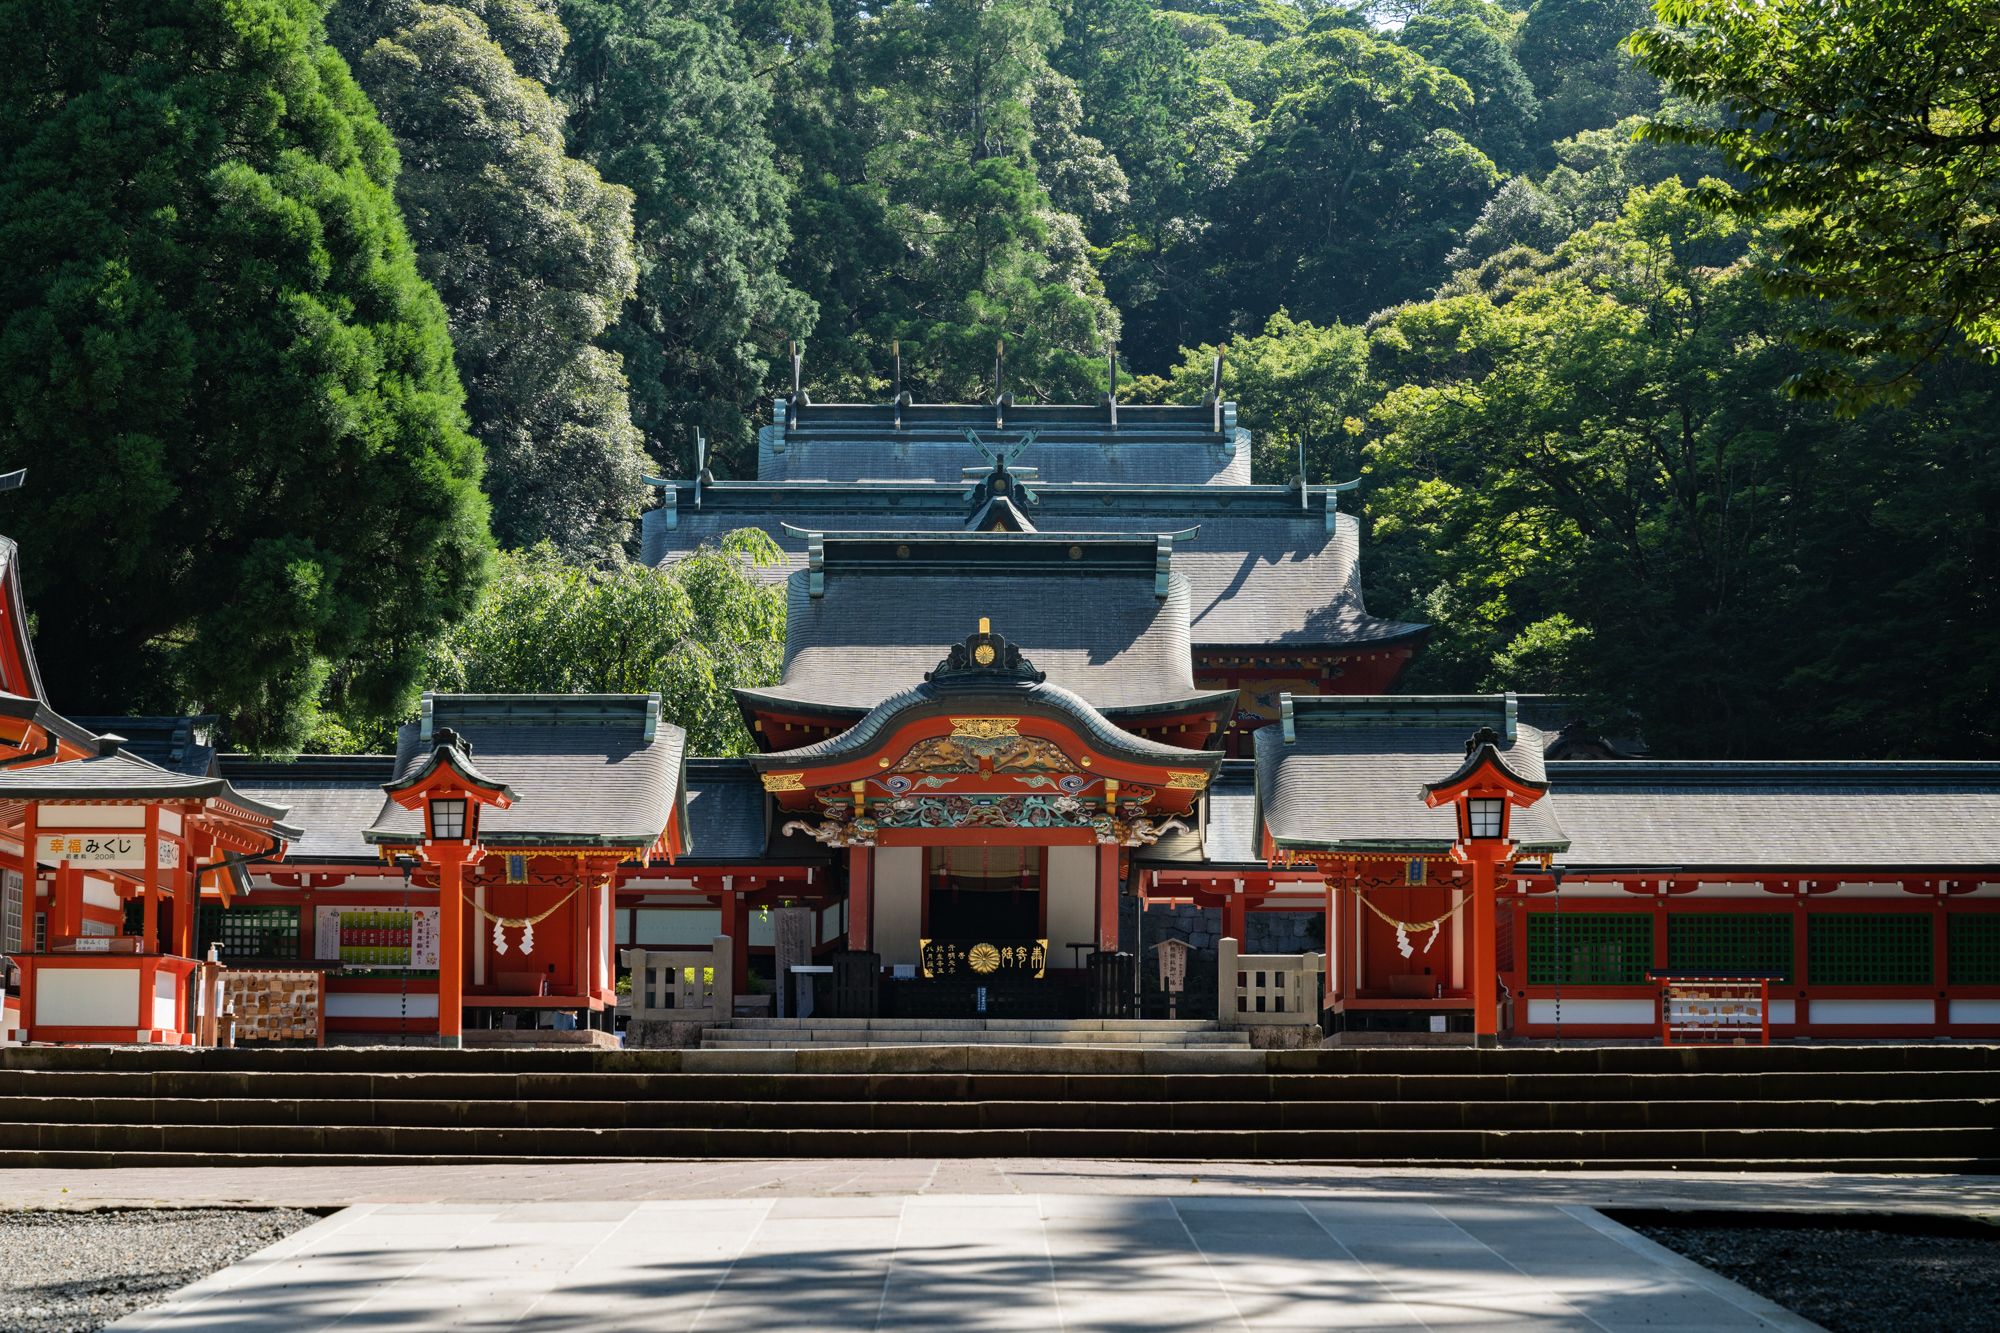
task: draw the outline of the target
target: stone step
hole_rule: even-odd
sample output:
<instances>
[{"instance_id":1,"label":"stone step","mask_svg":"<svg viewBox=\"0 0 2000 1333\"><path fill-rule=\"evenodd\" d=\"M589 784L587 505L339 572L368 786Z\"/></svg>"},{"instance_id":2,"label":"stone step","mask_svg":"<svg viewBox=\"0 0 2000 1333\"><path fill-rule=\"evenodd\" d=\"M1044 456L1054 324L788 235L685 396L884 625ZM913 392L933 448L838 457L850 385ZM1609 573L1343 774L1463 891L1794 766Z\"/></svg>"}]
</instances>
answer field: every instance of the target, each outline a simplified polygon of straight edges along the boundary
<instances>
[{"instance_id":1,"label":"stone step","mask_svg":"<svg viewBox=\"0 0 2000 1333\"><path fill-rule=\"evenodd\" d=\"M2000 1071L2000 1044L1942 1041L1903 1043L1800 1043L1769 1046L1660 1047L1656 1045L1470 1048L1344 1048L1259 1051L1265 1069L1274 1074L1473 1075L1610 1075L1799 1073L1808 1074L1859 1073L1924 1077L1955 1071ZM148 1047L33 1047L0 1049L0 1078L24 1071L282 1071L363 1074L670 1073L683 1069L689 1052L672 1050L498 1049L450 1051L424 1047L250 1048L218 1050Z\"/></svg>"},{"instance_id":2,"label":"stone step","mask_svg":"<svg viewBox=\"0 0 2000 1333\"><path fill-rule=\"evenodd\" d=\"M54 1124L182 1127L236 1125L610 1129L642 1128L945 1129L1521 1130L1927 1129L1990 1126L2000 1122L2000 1104L1990 1100L1885 1101L1826 1104L1815 1102L1442 1102L1428 1103L1226 1100L863 1100L465 1101L419 1100L378 1103L348 1099L140 1099L48 1097L0 1099L0 1124Z\"/></svg>"},{"instance_id":3,"label":"stone step","mask_svg":"<svg viewBox=\"0 0 2000 1333\"><path fill-rule=\"evenodd\" d=\"M1219 1036L1247 1042L1250 1034L1241 1030L1209 1029L1159 1031L1143 1029L1114 1030L1059 1028L1027 1028L942 1030L905 1024L881 1023L872 1027L834 1028L756 1028L722 1027L705 1029L703 1038L725 1040L737 1037L764 1039L792 1039L811 1040L825 1038L848 1040L887 1036L948 1043L995 1039L1014 1039L1081 1040L1116 1039L1130 1042L1192 1040Z\"/></svg>"},{"instance_id":4,"label":"stone step","mask_svg":"<svg viewBox=\"0 0 2000 1333\"><path fill-rule=\"evenodd\" d=\"M1913 1076L1901 1073L1403 1074L1264 1072L1263 1052L1039 1047L843 1048L809 1052L815 1068L800 1073L786 1052L775 1052L768 1070L726 1069L726 1061L756 1052L683 1052L684 1073L347 1073L183 1071L0 1071L0 1107L10 1099L39 1097L222 1100L237 1098L273 1099L606 1101L671 1099L934 1100L953 1098L1172 1100L1372 1101L1417 1104L1436 1101L1790 1101L1804 1103L1900 1100L1914 1089L1939 1099L2000 1099L2000 1071L1946 1071ZM945 1062L962 1055L968 1067L946 1069Z\"/></svg>"},{"instance_id":5,"label":"stone step","mask_svg":"<svg viewBox=\"0 0 2000 1333\"><path fill-rule=\"evenodd\" d=\"M1875 1160L1956 1160L1965 1171L2000 1167L2000 1130L1989 1125L1921 1128L1745 1129L1386 1129L1034 1128L765 1129L738 1127L587 1129L554 1127L498 1128L467 1126L128 1125L0 1123L0 1152L94 1154L99 1165L120 1164L125 1155L141 1153L229 1154L279 1164L299 1156L382 1157L673 1159L691 1157L972 1157L1023 1156L1087 1159L1352 1160L1430 1164L1440 1160L1543 1167L1595 1162L1665 1162L1688 1166L1714 1159L1829 1163Z\"/></svg>"},{"instance_id":6,"label":"stone step","mask_svg":"<svg viewBox=\"0 0 2000 1333\"><path fill-rule=\"evenodd\" d=\"M972 1031L1170 1032L1196 1032L1220 1030L1219 1023L1209 1020L963 1018L949 1019L894 1017L858 1018L759 1018L738 1017L711 1028L707 1031L824 1031L908 1029L954 1033Z\"/></svg>"}]
</instances>

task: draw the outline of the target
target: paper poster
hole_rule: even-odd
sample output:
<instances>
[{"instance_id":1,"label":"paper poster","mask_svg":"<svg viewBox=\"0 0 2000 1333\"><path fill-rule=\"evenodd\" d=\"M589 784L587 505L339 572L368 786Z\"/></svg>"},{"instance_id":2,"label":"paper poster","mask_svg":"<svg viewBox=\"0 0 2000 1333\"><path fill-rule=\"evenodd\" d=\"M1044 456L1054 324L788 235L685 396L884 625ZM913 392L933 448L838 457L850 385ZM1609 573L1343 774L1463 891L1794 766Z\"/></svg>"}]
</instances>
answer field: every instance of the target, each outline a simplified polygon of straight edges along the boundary
<instances>
[{"instance_id":1,"label":"paper poster","mask_svg":"<svg viewBox=\"0 0 2000 1333\"><path fill-rule=\"evenodd\" d=\"M391 909L320 906L315 913L315 958L324 961L337 961L348 966L435 970L439 965L439 911L435 908L409 908Z\"/></svg>"}]
</instances>

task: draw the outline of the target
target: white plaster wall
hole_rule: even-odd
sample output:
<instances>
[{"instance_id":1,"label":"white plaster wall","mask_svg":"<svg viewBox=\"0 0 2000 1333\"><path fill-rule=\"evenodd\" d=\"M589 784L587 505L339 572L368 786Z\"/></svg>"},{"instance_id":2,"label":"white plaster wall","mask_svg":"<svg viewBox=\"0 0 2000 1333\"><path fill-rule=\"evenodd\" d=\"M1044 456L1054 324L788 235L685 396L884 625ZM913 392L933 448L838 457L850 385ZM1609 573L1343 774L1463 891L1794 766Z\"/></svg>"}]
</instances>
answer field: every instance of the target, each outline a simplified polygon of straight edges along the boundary
<instances>
[{"instance_id":1,"label":"white plaster wall","mask_svg":"<svg viewBox=\"0 0 2000 1333\"><path fill-rule=\"evenodd\" d=\"M1812 999L1809 1006L1809 1025L1930 1024L1936 1020L1934 1002L1927 999Z\"/></svg>"},{"instance_id":2,"label":"white plaster wall","mask_svg":"<svg viewBox=\"0 0 2000 1333\"><path fill-rule=\"evenodd\" d=\"M1949 1021L1954 1024L1991 1024L2000 1023L2000 999L1959 999L1950 1002Z\"/></svg>"},{"instance_id":3,"label":"white plaster wall","mask_svg":"<svg viewBox=\"0 0 2000 1333\"><path fill-rule=\"evenodd\" d=\"M178 1027L177 985L174 976L164 971L154 973L154 993L152 998L150 1027L165 1029Z\"/></svg>"},{"instance_id":4,"label":"white plaster wall","mask_svg":"<svg viewBox=\"0 0 2000 1333\"><path fill-rule=\"evenodd\" d=\"M879 847L874 852L874 946L885 966L918 963L924 885L924 849L917 847Z\"/></svg>"},{"instance_id":5,"label":"white plaster wall","mask_svg":"<svg viewBox=\"0 0 2000 1333\"><path fill-rule=\"evenodd\" d=\"M37 830L51 832L67 829L145 828L146 819L144 806L102 805L44 805L38 810Z\"/></svg>"},{"instance_id":6,"label":"white plaster wall","mask_svg":"<svg viewBox=\"0 0 2000 1333\"><path fill-rule=\"evenodd\" d=\"M412 1018L435 1018L438 1013L438 997L434 994L411 994L407 996L407 1012L404 1008L405 997L396 993L332 993L325 997L325 1012L330 1017L398 1018L406 1014Z\"/></svg>"},{"instance_id":7,"label":"white plaster wall","mask_svg":"<svg viewBox=\"0 0 2000 1333\"><path fill-rule=\"evenodd\" d=\"M84 903L101 908L116 910L122 908L122 902L111 882L107 880L86 876L82 881Z\"/></svg>"},{"instance_id":8,"label":"white plaster wall","mask_svg":"<svg viewBox=\"0 0 2000 1333\"><path fill-rule=\"evenodd\" d=\"M1560 1021L1566 1025L1653 1025L1656 1021L1655 1003L1649 999L1593 999L1565 999L1560 1006ZM1529 1004L1529 1022L1538 1025L1558 1023L1557 1002L1552 999L1532 999Z\"/></svg>"},{"instance_id":9,"label":"white plaster wall","mask_svg":"<svg viewBox=\"0 0 2000 1333\"><path fill-rule=\"evenodd\" d=\"M133 1029L140 1027L139 971L135 968L48 968L38 970L34 985L35 1024L51 1026L106 1026Z\"/></svg>"},{"instance_id":10,"label":"white plaster wall","mask_svg":"<svg viewBox=\"0 0 2000 1333\"><path fill-rule=\"evenodd\" d=\"M1066 947L1073 942L1095 940L1096 922L1095 906L1097 849L1094 845L1049 847L1047 856L1048 932L1051 966L1071 968L1073 959L1085 956Z\"/></svg>"}]
</instances>

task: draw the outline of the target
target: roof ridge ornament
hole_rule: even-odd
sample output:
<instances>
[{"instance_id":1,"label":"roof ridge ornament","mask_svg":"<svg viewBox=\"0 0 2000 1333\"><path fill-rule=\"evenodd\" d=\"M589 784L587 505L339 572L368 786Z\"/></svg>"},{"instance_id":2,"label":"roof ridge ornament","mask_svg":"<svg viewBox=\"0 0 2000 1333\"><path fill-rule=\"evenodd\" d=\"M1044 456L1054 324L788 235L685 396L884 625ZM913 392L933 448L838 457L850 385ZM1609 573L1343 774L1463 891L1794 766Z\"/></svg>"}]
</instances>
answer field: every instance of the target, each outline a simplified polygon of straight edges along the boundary
<instances>
[{"instance_id":1,"label":"roof ridge ornament","mask_svg":"<svg viewBox=\"0 0 2000 1333\"><path fill-rule=\"evenodd\" d=\"M1040 684L1046 680L1046 673L1037 670L1019 649L991 630L989 617L980 617L978 630L960 643L953 646L936 668L925 676L926 681L935 684L963 682L969 684L1013 683Z\"/></svg>"}]
</instances>

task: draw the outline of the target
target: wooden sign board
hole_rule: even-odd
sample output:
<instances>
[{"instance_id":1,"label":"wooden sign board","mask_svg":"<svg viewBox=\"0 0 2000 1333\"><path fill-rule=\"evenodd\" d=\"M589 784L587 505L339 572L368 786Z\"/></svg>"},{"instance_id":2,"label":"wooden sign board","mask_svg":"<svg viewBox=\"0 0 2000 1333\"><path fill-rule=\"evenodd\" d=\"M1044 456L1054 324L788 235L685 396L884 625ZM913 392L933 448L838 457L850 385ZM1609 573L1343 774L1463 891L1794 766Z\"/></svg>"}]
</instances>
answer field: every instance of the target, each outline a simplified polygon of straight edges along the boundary
<instances>
[{"instance_id":1,"label":"wooden sign board","mask_svg":"<svg viewBox=\"0 0 2000 1333\"><path fill-rule=\"evenodd\" d=\"M71 833L43 834L38 837L38 860L44 863L57 864L67 861L71 866L113 869L141 869L147 865L147 835L137 831L130 833ZM161 837L158 841L157 864L161 869L172 869L180 865L180 846L175 840Z\"/></svg>"},{"instance_id":2,"label":"wooden sign board","mask_svg":"<svg viewBox=\"0 0 2000 1333\"><path fill-rule=\"evenodd\" d=\"M1169 939L1154 946L1158 960L1161 990L1169 994L1178 994L1184 992L1187 972L1187 963L1191 948L1185 941Z\"/></svg>"}]
</instances>

